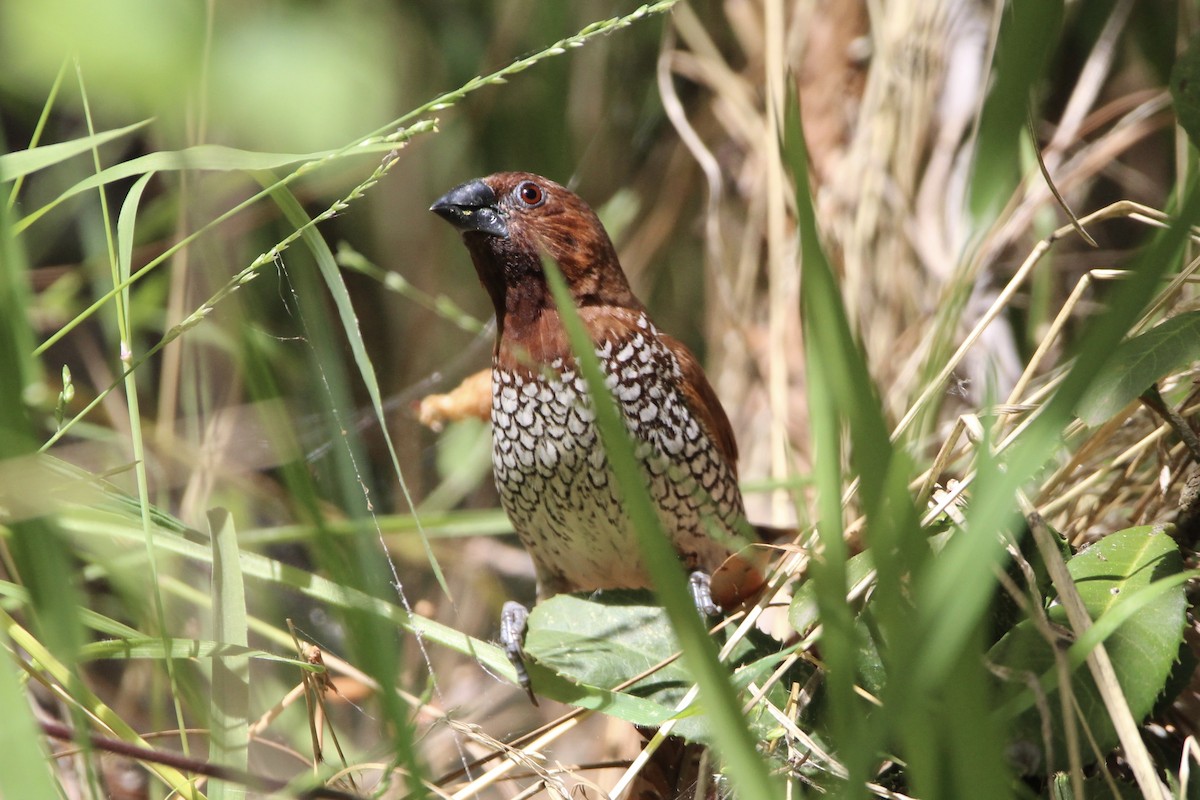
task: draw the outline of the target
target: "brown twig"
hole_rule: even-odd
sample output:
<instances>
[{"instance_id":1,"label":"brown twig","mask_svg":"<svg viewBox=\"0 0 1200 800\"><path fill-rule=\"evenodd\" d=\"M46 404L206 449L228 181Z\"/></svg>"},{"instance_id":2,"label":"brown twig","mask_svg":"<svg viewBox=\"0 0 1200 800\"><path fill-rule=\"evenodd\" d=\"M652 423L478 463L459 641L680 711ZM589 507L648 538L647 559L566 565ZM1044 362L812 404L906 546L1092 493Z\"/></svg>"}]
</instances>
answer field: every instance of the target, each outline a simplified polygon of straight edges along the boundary
<instances>
[{"instance_id":1,"label":"brown twig","mask_svg":"<svg viewBox=\"0 0 1200 800\"><path fill-rule=\"evenodd\" d=\"M138 746L122 740L87 732L87 740L93 748L139 761L155 763L175 768L182 771L239 784L255 790L275 793L285 791L288 787L288 782L203 761L176 753ZM324 786L296 790L295 797L316 800L363 800L363 796ZM65 724L48 720L41 720L40 725L44 733L49 737L63 741L75 742L79 740L80 734Z\"/></svg>"},{"instance_id":2,"label":"brown twig","mask_svg":"<svg viewBox=\"0 0 1200 800\"><path fill-rule=\"evenodd\" d=\"M1143 404L1153 412L1159 415L1167 423L1188 449L1193 460L1200 464L1200 439L1190 425L1181 417L1177 411L1164 400L1156 384L1152 384L1139 398Z\"/></svg>"}]
</instances>

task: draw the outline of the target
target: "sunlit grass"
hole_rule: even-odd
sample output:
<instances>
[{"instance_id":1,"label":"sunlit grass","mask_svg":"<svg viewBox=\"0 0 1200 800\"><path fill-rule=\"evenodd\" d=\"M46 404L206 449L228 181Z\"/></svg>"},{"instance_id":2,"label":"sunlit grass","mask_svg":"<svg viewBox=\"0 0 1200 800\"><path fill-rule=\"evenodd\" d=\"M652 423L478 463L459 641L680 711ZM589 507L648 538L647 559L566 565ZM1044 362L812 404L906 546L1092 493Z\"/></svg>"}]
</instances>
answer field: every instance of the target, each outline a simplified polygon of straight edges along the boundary
<instances>
[{"instance_id":1,"label":"sunlit grass","mask_svg":"<svg viewBox=\"0 0 1200 800\"><path fill-rule=\"evenodd\" d=\"M338 48L362 29L363 111L284 137L282 129L336 113L354 93L325 53L278 84L296 93L226 126L245 96L210 105L204 85L227 87L246 31L273 35L257 6L243 31L227 16L167 35L170 12L158 8L126 62L139 65L155 43L183 42L161 74L187 77L187 92L130 72L108 23L91 38L75 16L61 34L26 12L0 11L0 26L29 33L41 51L9 47L0 64L38 90L1 95L0 123L28 133L29 147L0 154L0 596L7 653L0 671L0 794L51 797L67 768L45 758L26 696L50 697L73 728L254 773L272 740L299 785L347 771L364 794L378 783L393 797L500 782L521 764L521 784L592 779L609 789L621 772L557 771L557 750L608 759L574 716L524 740L514 762L496 740L555 718L526 707L494 637L499 600L533 597L528 568L488 487L486 435L476 425L440 442L413 423L410 402L487 363L487 302L457 241L424 212L439 191L476 173L572 163L596 204L621 187L614 213L625 263L656 317L687 321L740 435L743 477L758 515L806 521L778 558L773 587L809 581L815 622L763 657L791 698L777 705L768 691L736 693L684 598L668 552L658 581L738 796L816 796L1008 797L1020 792L1007 717L997 713L998 671L988 660L1006 593L1015 585L1031 620L1049 592L1087 643L1060 547L1173 516L1188 459L1166 424L1129 407L1087 429L1072 414L1122 337L1196 304L1183 253L1198 201L1158 161L1144 171L1163 179L1151 208L1123 204L1092 219L1104 164L1128 178L1134 142L1160 132L1162 100L1134 97L1065 121L1077 135L1053 139L1048 165L1098 240L1123 242L1105 261L1129 273L1060 274L1079 255L1073 233L1054 230L1023 122L1030 95L1097 96L1058 67L1056 51L1109 19L1019 2L987 30L1000 72L954 145L961 160L934 212L911 178L950 144L933 144L936 85L868 85L840 171L800 144L800 126L821 114L787 49L789 29L763 16L660 2L605 19L591 7L495 6L465 21L438 7L340 13ZM1099 654L1089 662L1125 749L1113 779L1151 796L1180 765L1144 747ZM1029 375L948 393L995 331L1026 318L1017 352ZM534 665L541 695L628 720L646 711L641 699L604 687L579 687ZM308 674L338 680L324 699L341 744L316 763L301 679ZM898 10L872 20L874 79L909 77ZM198 782L181 769L155 764L150 795L236 792L238 781ZM1193 365L1176 364L1158 380L1169 403L1194 416ZM1086 733L1054 763L1081 792ZM99 796L99 754L83 754L82 793ZM911 30L931 49L943 45L935 15ZM408 112L378 104L380 85L405 96ZM378 54L435 67L420 80ZM1043 583L1008 575L1021 552ZM772 19L803 20L803 8L771 4ZM274 32L312 31L312 10ZM288 621L322 653L297 652ZM790 685L792 660L808 662L807 683ZM501 762L454 774L481 751ZM740 639L773 598L737 620ZM740 718L776 725L765 742ZM137 3L119 3L113 20L138 14ZM1180 591L1178 575L1154 589ZM980 324L980 297L995 327ZM506 784L478 796L511 796Z\"/></svg>"}]
</instances>

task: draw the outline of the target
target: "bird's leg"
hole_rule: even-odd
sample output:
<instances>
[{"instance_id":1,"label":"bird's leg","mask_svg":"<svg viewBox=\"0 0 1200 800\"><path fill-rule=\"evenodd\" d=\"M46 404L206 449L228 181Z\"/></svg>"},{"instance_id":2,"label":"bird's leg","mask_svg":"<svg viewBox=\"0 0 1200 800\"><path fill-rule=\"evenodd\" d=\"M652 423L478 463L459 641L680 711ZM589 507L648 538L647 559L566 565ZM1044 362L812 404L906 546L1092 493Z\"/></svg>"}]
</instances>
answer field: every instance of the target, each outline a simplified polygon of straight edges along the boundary
<instances>
[{"instance_id":1,"label":"bird's leg","mask_svg":"<svg viewBox=\"0 0 1200 800\"><path fill-rule=\"evenodd\" d=\"M500 643L506 655L516 672L518 683L524 688L533 704L538 705L535 695L532 691L530 679L524 662L523 643L527 627L529 612L526 607L515 601L506 601L502 608L500 631Z\"/></svg>"},{"instance_id":2,"label":"bird's leg","mask_svg":"<svg viewBox=\"0 0 1200 800\"><path fill-rule=\"evenodd\" d=\"M711 580L709 575L701 570L690 573L689 580L689 585L695 605L702 616L707 617L715 616L720 613L720 609L713 600L711 590Z\"/></svg>"}]
</instances>

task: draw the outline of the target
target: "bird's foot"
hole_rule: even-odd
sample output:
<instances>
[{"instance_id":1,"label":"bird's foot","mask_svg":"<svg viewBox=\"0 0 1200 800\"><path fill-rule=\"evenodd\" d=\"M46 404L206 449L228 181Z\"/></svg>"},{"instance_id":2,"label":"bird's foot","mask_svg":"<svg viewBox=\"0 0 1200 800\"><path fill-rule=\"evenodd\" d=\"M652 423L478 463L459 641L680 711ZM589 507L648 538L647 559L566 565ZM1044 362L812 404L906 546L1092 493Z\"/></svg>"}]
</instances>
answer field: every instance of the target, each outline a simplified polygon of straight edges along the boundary
<instances>
[{"instance_id":1,"label":"bird's foot","mask_svg":"<svg viewBox=\"0 0 1200 800\"><path fill-rule=\"evenodd\" d=\"M715 616L720 613L720 609L713 600L711 590L711 578L706 572L696 571L689 576L689 585L695 605L702 616L707 617Z\"/></svg>"},{"instance_id":2,"label":"bird's foot","mask_svg":"<svg viewBox=\"0 0 1200 800\"><path fill-rule=\"evenodd\" d=\"M528 609L516 601L506 601L502 608L500 631L500 643L506 655L516 672L518 683L527 693L533 705L538 706L536 697L532 691L530 679L524 660L523 643L526 632L529 613Z\"/></svg>"}]
</instances>

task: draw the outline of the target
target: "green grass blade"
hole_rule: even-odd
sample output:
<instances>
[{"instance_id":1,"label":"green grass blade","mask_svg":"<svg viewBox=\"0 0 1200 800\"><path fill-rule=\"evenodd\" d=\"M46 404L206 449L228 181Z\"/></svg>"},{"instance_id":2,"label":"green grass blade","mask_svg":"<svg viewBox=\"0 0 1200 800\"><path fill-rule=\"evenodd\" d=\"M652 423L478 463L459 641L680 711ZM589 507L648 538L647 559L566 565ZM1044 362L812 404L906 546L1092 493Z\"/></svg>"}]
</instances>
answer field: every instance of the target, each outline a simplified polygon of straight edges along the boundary
<instances>
[{"instance_id":1,"label":"green grass blade","mask_svg":"<svg viewBox=\"0 0 1200 800\"><path fill-rule=\"evenodd\" d=\"M1163 276L1178 266L1189 226L1200 220L1200 194L1194 182L1186 194L1180 215L1139 255L1119 292L1111 293L1108 307L1090 319L1074 363L1057 390L1025 433L1007 452L1002 470L992 459L983 458L967 520L976 542L991 541L1002 526L1011 524L1018 511L1015 499L1017 489L1036 474L1061 444L1061 432L1081 400L1116 352L1119 344L1154 295ZM931 573L920 589L928 600L925 606L926 622L939 630L938 636L960 636L963 632L948 630L955 620L936 611L950 597L957 604L972 601L962 591L986 579L983 565L972 566L968 559ZM931 670L931 679L936 679L938 651L928 651L922 666Z\"/></svg>"},{"instance_id":2,"label":"green grass blade","mask_svg":"<svg viewBox=\"0 0 1200 800\"><path fill-rule=\"evenodd\" d=\"M1045 74L1045 65L1058 41L1064 12L1062 0L1014 0L1005 10L998 37L994 63L994 82L988 94L980 116L973 177L970 186L970 207L977 218L986 219L995 215L1011 195L1020 175L1019 148L1031 93Z\"/></svg>"},{"instance_id":3,"label":"green grass blade","mask_svg":"<svg viewBox=\"0 0 1200 800\"><path fill-rule=\"evenodd\" d=\"M849 588L842 502L844 479L842 468L843 420L827 371L831 366L823 356L815 337L805 335L809 419L814 451L813 478L817 487L816 507L818 522L816 527L825 557L814 560L810 568L822 628L821 649L826 666L825 679L831 713L831 730L834 742L845 743L839 755L846 767L850 786L862 785L870 774L872 755L878 735L867 725L864 705L856 693L856 635L854 611L846 599ZM824 261L824 255L813 240L816 234L809 187L807 149L803 134L799 102L793 101L787 105L781 149L795 185L801 227L802 265Z\"/></svg>"},{"instance_id":4,"label":"green grass blade","mask_svg":"<svg viewBox=\"0 0 1200 800\"><path fill-rule=\"evenodd\" d=\"M132 274L132 247L141 197L153 173L145 173L135 182L122 204L116 227L116 242L109 214L106 192L100 188L99 196L114 289L121 285L126 287L115 294L114 308L119 336L119 362L126 368L123 376L126 406L128 411L130 444L133 455L138 507L150 572L149 590L153 598L158 632L166 639L169 630L158 582L158 567L152 545L152 524L145 442L141 425L140 402L135 372L132 366L134 340L129 279ZM179 696L177 679L172 661L166 659L164 666L171 689L177 727L180 732L180 743L183 753L188 754L188 743L182 702ZM90 133L92 124L82 73L77 62L76 68ZM93 147L92 156L97 173L102 172L99 151Z\"/></svg>"},{"instance_id":5,"label":"green grass blade","mask_svg":"<svg viewBox=\"0 0 1200 800\"><path fill-rule=\"evenodd\" d=\"M832 646L831 681L841 757L851 771L846 792L859 793L888 736L898 744L916 793L929 797L1006 797L1008 781L999 724L993 720L977 721L978 714L957 715L955 708L987 711L987 678L979 661L981 641L962 639L946 650L951 656L937 684L926 685L916 663L931 642L931 627L913 624L918 619L907 583L927 569L933 557L907 487L911 470L907 456L892 445L880 402L862 352L852 332L832 267L822 249L809 187L807 153L797 108L787 119L784 141L795 185L801 244L802 315L813 411L814 439L822 448L818 459L840 459L840 437L835 433L845 425L850 442L850 468L859 481L859 498L867 520L864 536L876 556L877 581L870 608L882 634L879 651L886 674L882 710L873 711L871 725L861 722L868 712L852 694L861 639L845 603L846 579L840 538L841 512L835 465L818 465L817 474L822 483L820 533L829 553L829 562L816 558L812 568L819 581L817 603ZM963 614L954 605L942 605L940 614L963 620L968 631L979 631L980 615ZM972 774L944 770L946 764L971 763ZM952 681L953 692L946 691L947 681ZM980 585L989 587L986 574Z\"/></svg>"},{"instance_id":6,"label":"green grass blade","mask_svg":"<svg viewBox=\"0 0 1200 800\"><path fill-rule=\"evenodd\" d=\"M1018 524L1018 492L1025 483L1035 477L1062 444L1061 433L1079 403L1158 290L1163 276L1178 266L1190 225L1200 219L1200 195L1194 181L1185 194L1179 215L1138 257L1120 291L1110 294L1108 307L1092 317L1082 333L1076 359L1055 392L1020 438L1006 451L1002 465L984 449L980 452L972 502L966 514L969 537L959 536L950 542L938 564L915 585L920 614L918 629L929 631L929 637L913 668L930 690L941 685L953 663L956 642L964 642L973 634L962 614L945 614L946 602L951 600L956 608L984 607L983 593L989 583L992 565L977 555L981 548L995 551L1001 530ZM1121 741L1136 763L1150 762L1134 725L1118 724ZM1151 796L1159 795L1158 778L1148 770L1134 768L1140 787ZM1075 588L1056 577L1055 586L1060 596L1076 596ZM1099 662L1088 662L1097 671L1103 670ZM1043 550L1043 556L1048 559L1057 555ZM1103 677L1098 675L1097 683L1104 685Z\"/></svg>"},{"instance_id":7,"label":"green grass blade","mask_svg":"<svg viewBox=\"0 0 1200 800\"><path fill-rule=\"evenodd\" d=\"M83 606L76 584L70 578L73 573L72 557L52 516L30 518L8 524L8 550L5 567L13 565L30 597L28 611L38 638L8 629L14 652L30 649L24 642L14 640L23 636L63 667L59 680L69 694L84 691L76 669L77 654L84 638L77 610ZM27 457L34 447L29 416L23 394L35 381L39 368L29 354L28 287L24 255L17 247L5 208L0 205L0 364L5 365L7 372L0 381L0 463ZM17 497L0 498L0 506L12 506ZM12 490L7 486L0 486L0 496ZM6 668L5 683L12 673ZM17 711L16 720L24 716Z\"/></svg>"},{"instance_id":8,"label":"green grass blade","mask_svg":"<svg viewBox=\"0 0 1200 800\"><path fill-rule=\"evenodd\" d=\"M249 656L236 652L214 653L212 660L212 690L210 706L210 728L211 732L209 760L245 773L248 763L250 680ZM245 589L240 566L238 537L231 515L223 509L214 509L208 514L213 560L213 576L212 581L214 638L218 643L244 649L248 647L248 634ZM240 795L240 790L224 781L214 780L209 785L209 796L217 800Z\"/></svg>"},{"instance_id":9,"label":"green grass blade","mask_svg":"<svg viewBox=\"0 0 1200 800\"><path fill-rule=\"evenodd\" d=\"M628 14L591 23L575 34L561 39L529 56L521 57L503 68L487 75L473 78L457 89L441 94L375 131L373 135L380 135L397 127L407 125L429 114L451 108L459 101L471 93L486 86L505 84L508 77L529 69L545 59L559 56L572 49L581 47L593 40L630 26L647 17L668 12L679 0L659 0L652 3L643 4Z\"/></svg>"},{"instance_id":10,"label":"green grass blade","mask_svg":"<svg viewBox=\"0 0 1200 800\"><path fill-rule=\"evenodd\" d=\"M7 651L0 654L0 714L5 722L0 727L0 796L11 798L54 798L60 795L49 768L48 755L43 749L40 731L33 717L29 700L21 684L18 673Z\"/></svg>"},{"instance_id":11,"label":"green grass blade","mask_svg":"<svg viewBox=\"0 0 1200 800\"><path fill-rule=\"evenodd\" d=\"M374 517L358 464L364 463L354 440L348 439L333 451L342 496L349 505L371 515L370 521L363 519L352 542L351 561L331 546L331 539L322 532L316 540L335 579L345 584L355 581L379 597L385 591L397 593L408 608L401 579L391 559L380 557L384 550L380 529ZM400 643L393 632L378 617L359 609L347 609L346 620L364 670L378 681L383 709L389 721L396 758L408 769L417 797L426 793L421 777L425 773L415 746L416 733L392 682L400 663ZM413 506L383 414L381 394L349 294L330 249L303 208L287 188L280 186L269 191L312 255L335 304L345 335L370 396L391 457L394 471L409 505ZM314 323L305 325L316 358L328 366L320 366L337 419L349 406L345 371L334 368L332 337L323 325L316 329L314 296L317 283L307 275L299 275L301 316L314 316ZM345 202L351 201L382 177L395 161L388 158L372 174L352 191ZM447 595L449 590L424 532L419 531L430 564ZM424 642L418 637L416 644L424 652ZM270 176L260 176L267 186ZM336 437L341 431L330 431Z\"/></svg>"},{"instance_id":12,"label":"green grass blade","mask_svg":"<svg viewBox=\"0 0 1200 800\"><path fill-rule=\"evenodd\" d=\"M407 129L393 132L382 142L368 140L333 151L317 161L305 161L273 185L236 204L167 248L119 285L97 299L83 311L49 337L34 350L34 355L41 355L110 301L119 292L124 290L153 273L155 268L198 239L268 196L274 188L285 186L335 160L346 156L381 150L391 151L402 146L411 137L433 128L432 124L418 123ZM295 231L266 253L261 254L252 264L237 275L212 299L169 333L182 331L195 324L208 312L216 301L228 295L246 281L252 279L259 269L272 261L301 232ZM149 171L169 171L182 168L169 159L162 162L151 160L133 174ZM348 200L342 200L317 219L326 218L343 209ZM203 166L203 162L189 165L200 170ZM163 153L154 153L149 157L161 157Z\"/></svg>"},{"instance_id":13,"label":"green grass blade","mask_svg":"<svg viewBox=\"0 0 1200 800\"><path fill-rule=\"evenodd\" d=\"M772 778L748 726L726 668L719 661L717 649L695 607L687 586L684 571L655 511L627 431L614 399L605 387L605 379L589 335L583 325L561 273L551 259L543 258L543 269L593 403L597 425L627 513L636 530L643 557L655 582L654 591L667 613L681 645L685 659L698 684L702 706L711 719L711 729L728 775L743 798L782 798L781 785Z\"/></svg>"},{"instance_id":14,"label":"green grass blade","mask_svg":"<svg viewBox=\"0 0 1200 800\"><path fill-rule=\"evenodd\" d=\"M24 309L28 308L27 287L24 261L11 235L6 207L0 207L0 362L8 365L8 373L0 388L0 458L9 458L27 451L31 446L21 392L38 370L30 355L31 336L24 319ZM4 653L0 654L0 714L5 721L0 727L0 797L57 797L59 792L51 773L29 702L12 659L11 645L5 641ZM51 531L51 537L43 540L43 547L58 549L57 536ZM29 599L33 595L27 588L5 583ZM73 593L66 592L68 603L73 599ZM22 536L16 531L11 531L9 536Z\"/></svg>"},{"instance_id":15,"label":"green grass blade","mask_svg":"<svg viewBox=\"0 0 1200 800\"><path fill-rule=\"evenodd\" d=\"M146 637L136 632L130 637L91 642L80 650L80 660L127 659L199 659L231 656L258 661L278 663L310 671L319 669L305 661L243 646L234 646L221 641L171 638L164 649L163 639Z\"/></svg>"},{"instance_id":16,"label":"green grass blade","mask_svg":"<svg viewBox=\"0 0 1200 800\"><path fill-rule=\"evenodd\" d=\"M372 142L350 150L346 148L302 154L288 153L267 153L243 150L220 145L198 145L178 151L159 151L118 163L74 184L48 203L33 211L22 219L15 231L19 234L64 202L86 191L100 188L114 182L153 172L194 171L247 172L274 169L295 164L310 165L338 158L375 153L388 153L397 146L391 142Z\"/></svg>"},{"instance_id":17,"label":"green grass blade","mask_svg":"<svg viewBox=\"0 0 1200 800\"><path fill-rule=\"evenodd\" d=\"M4 631L16 647L23 648L28 654L31 664L36 665L36 669L47 674L51 679L66 687L70 687L71 698L88 717L108 732L126 742L148 748L152 747L133 728L81 682L74 679L72 670L69 665L60 660L27 630L18 624L9 614L0 609L0 630ZM147 763L147 768L182 797L192 800L203 800L204 796L184 775L175 768L159 764Z\"/></svg>"},{"instance_id":18,"label":"green grass blade","mask_svg":"<svg viewBox=\"0 0 1200 800\"><path fill-rule=\"evenodd\" d=\"M490 672L515 684L516 674L502 650L494 644L465 635L455 629L365 593L349 583L342 583L245 550L238 554L243 575L276 589L294 591L328 607L365 611L429 642L474 658ZM134 569L144 562L145 554L135 548L142 542L140 526L124 512L100 514L95 509L66 512L62 521L66 531L84 541L95 536L98 545L111 549L116 544L130 549L120 567ZM596 711L617 707L622 717L661 722L655 706L623 694L577 686L534 664L529 666L541 691L549 698ZM85 651L89 656L123 652L131 646L147 657L168 653L188 658L212 655L203 644L187 640L170 641L165 652L159 639L159 644L114 642L89 645ZM211 566L212 550L190 539L178 526L156 527L154 542L161 552L183 557L201 566ZM164 579L164 588L196 605L211 603L211 597L173 579ZM290 634L258 624L253 626L258 634L271 638L282 646L291 646ZM95 563L84 570L84 580L101 580L109 575L107 568Z\"/></svg>"},{"instance_id":19,"label":"green grass blade","mask_svg":"<svg viewBox=\"0 0 1200 800\"><path fill-rule=\"evenodd\" d=\"M18 179L86 153L106 143L128 135L147 126L153 120L149 119L120 128L93 134L68 141L13 152L0 155L0 183ZM71 196L92 187L88 185L77 190L69 190ZM85 182L92 182L96 176L91 176Z\"/></svg>"},{"instance_id":20,"label":"green grass blade","mask_svg":"<svg viewBox=\"0 0 1200 800\"><path fill-rule=\"evenodd\" d=\"M145 188L154 173L149 171L138 178L123 201L117 224L117 256L120 272L114 283L120 284L132 274L132 254L138 210Z\"/></svg>"},{"instance_id":21,"label":"green grass blade","mask_svg":"<svg viewBox=\"0 0 1200 800\"><path fill-rule=\"evenodd\" d=\"M69 60L64 58L43 105L42 111L35 126L27 149L36 148L40 143L65 76ZM18 175L12 183L7 203L7 208L10 212L15 204L24 183L24 175ZM0 167L0 182L6 180L4 167Z\"/></svg>"},{"instance_id":22,"label":"green grass blade","mask_svg":"<svg viewBox=\"0 0 1200 800\"><path fill-rule=\"evenodd\" d=\"M395 445L389 432L383 408L383 399L373 364L367 351L349 293L332 252L325 241L312 225L312 221L289 190L282 186L273 190L272 195L291 224L303 230L302 239L314 258L337 309L343 329L351 348L357 368L367 390L392 462L393 469L409 508L415 511L416 506L403 475ZM427 559L439 584L448 598L452 596L443 573L419 520L414 516ZM390 163L381 166L368 182L373 182L383 175ZM263 185L268 186L272 182L264 178Z\"/></svg>"}]
</instances>

